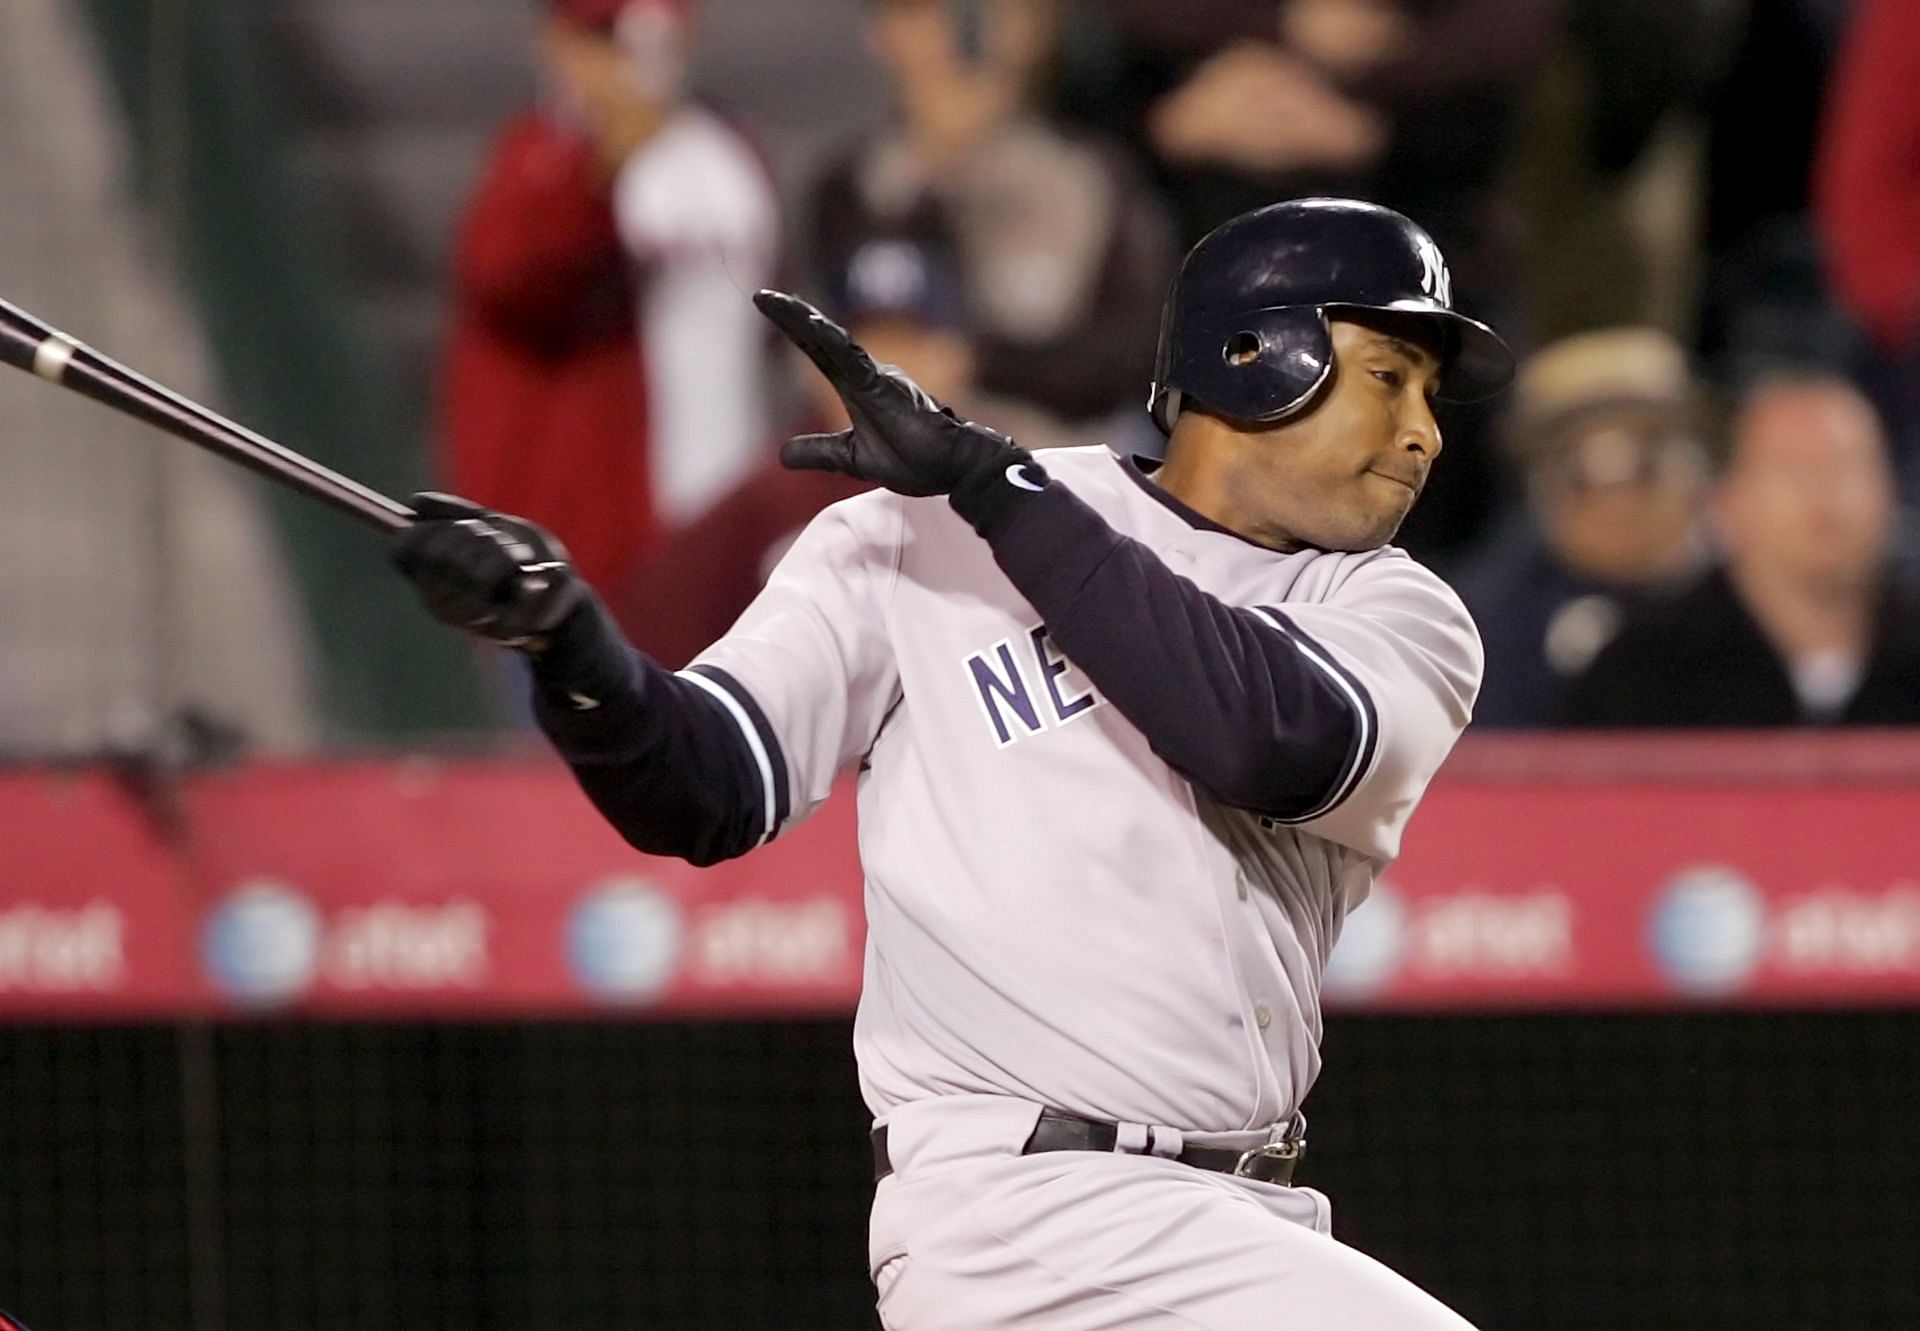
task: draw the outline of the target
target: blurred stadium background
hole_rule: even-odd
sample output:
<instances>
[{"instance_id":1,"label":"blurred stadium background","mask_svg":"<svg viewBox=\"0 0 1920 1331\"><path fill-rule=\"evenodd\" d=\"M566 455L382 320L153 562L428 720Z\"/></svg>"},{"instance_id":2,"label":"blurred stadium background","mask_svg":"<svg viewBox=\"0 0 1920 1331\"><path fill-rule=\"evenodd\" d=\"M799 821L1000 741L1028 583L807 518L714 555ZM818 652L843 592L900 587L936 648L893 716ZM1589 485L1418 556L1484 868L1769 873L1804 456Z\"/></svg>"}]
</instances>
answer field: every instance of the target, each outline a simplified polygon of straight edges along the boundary
<instances>
[{"instance_id":1,"label":"blurred stadium background","mask_svg":"<svg viewBox=\"0 0 1920 1331\"><path fill-rule=\"evenodd\" d=\"M141 1328L841 1328L874 1326L863 1255L870 1166L848 1040L862 945L850 799L761 854L705 872L641 859L599 824L525 726L511 673L430 624L363 530L17 374L0 394L0 1304L40 1331ZM1145 393L1142 338L1123 280L1262 191L1369 188L1435 225L1467 295L1529 349L1610 326L1657 330L1688 352L1714 457L1743 392L1781 370L1859 384L1885 424L1893 500L1915 499L1920 278L1888 309L1832 262L1852 241L1820 195L1866 15L1895 26L1904 0L1264 0L1190 5L1026 0L639 0L667 26L614 33L633 62L688 52L690 94L664 74L656 100L718 107L733 128L675 197L736 200L724 218L608 214L633 263L610 288L641 321L613 344L666 376L673 348L730 346L700 305L683 253L711 242L735 287L777 278L871 314L857 257L878 240L958 272L879 312L967 332L969 379L1035 440L1136 439L1141 422L1073 377L1093 363L1128 409ZM1335 960L1308 1178L1334 1198L1337 1229L1488 1327L1858 1328L1919 1326L1920 737L1888 703L1867 724L1589 735L1513 719L1526 733L1470 733ZM551 8L533 0L0 0L0 294L147 373L393 494L463 475L447 400L464 230L503 121L555 99ZM938 224L866 217L913 60L915 10L937 10L965 68L1012 60L1034 129ZM752 450L704 489L671 472L679 386L650 381L630 435L656 510L612 539L586 532L640 641L679 642L725 608L694 571L759 564L700 525L764 467ZM1345 145L1322 160L1234 166L1164 99L1247 33L1318 61L1317 102L1269 66L1246 76ZM1457 483L1408 542L1440 568L1497 588L1498 549L1558 476L1509 425L1460 417ZM1086 218L1049 213L1080 181L1117 237L1097 261L1118 314L1021 326L1018 294L1058 285L1059 252L1001 272L1018 216L1057 240ZM805 381L761 345L741 342L767 439L810 411ZM1551 609L1550 665L1598 651L1589 591ZM593 36L621 3L559 0L561 18ZM1890 538L1895 579L1917 552L1906 522ZM1920 714L1920 666L1887 688ZM1022 56L1023 13L1054 25ZM1891 216L1920 252L1920 206ZM1702 564L1715 558L1695 477Z\"/></svg>"}]
</instances>

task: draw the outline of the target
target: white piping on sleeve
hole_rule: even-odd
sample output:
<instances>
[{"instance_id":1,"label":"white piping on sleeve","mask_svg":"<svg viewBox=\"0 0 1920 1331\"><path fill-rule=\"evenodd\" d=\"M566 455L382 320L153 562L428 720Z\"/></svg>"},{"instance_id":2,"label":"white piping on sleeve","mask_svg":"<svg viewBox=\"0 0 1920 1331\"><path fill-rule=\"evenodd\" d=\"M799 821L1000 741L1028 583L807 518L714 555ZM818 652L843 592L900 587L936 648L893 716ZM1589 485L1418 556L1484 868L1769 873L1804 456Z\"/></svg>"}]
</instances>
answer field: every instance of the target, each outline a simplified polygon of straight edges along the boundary
<instances>
[{"instance_id":1,"label":"white piping on sleeve","mask_svg":"<svg viewBox=\"0 0 1920 1331\"><path fill-rule=\"evenodd\" d=\"M1372 745L1371 714L1352 683L1319 649L1298 635L1287 631L1270 613L1258 607L1251 607L1251 613L1279 633L1300 650L1303 656L1329 678L1349 701L1356 717L1357 732L1352 758L1326 800L1318 807L1307 813L1275 820L1292 824L1309 821L1328 813L1351 793L1351 786L1360 774L1356 769L1366 759Z\"/></svg>"},{"instance_id":2,"label":"white piping on sleeve","mask_svg":"<svg viewBox=\"0 0 1920 1331\"><path fill-rule=\"evenodd\" d=\"M775 831L776 805L776 789L771 761L766 746L746 710L730 692L714 681L690 669L676 672L676 677L693 684L719 700L735 721L745 738L762 780L765 804L762 833L754 844L758 846L765 843Z\"/></svg>"}]
</instances>

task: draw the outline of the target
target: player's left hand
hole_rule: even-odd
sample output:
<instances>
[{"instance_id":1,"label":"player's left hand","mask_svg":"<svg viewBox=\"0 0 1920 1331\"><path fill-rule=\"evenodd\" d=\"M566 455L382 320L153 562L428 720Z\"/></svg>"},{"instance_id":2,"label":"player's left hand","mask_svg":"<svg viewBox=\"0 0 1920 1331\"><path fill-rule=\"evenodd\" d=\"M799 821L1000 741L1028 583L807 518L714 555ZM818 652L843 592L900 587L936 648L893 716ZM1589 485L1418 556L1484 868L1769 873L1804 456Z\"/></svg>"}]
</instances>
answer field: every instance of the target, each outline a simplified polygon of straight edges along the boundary
<instances>
[{"instance_id":1,"label":"player's left hand","mask_svg":"<svg viewBox=\"0 0 1920 1331\"><path fill-rule=\"evenodd\" d=\"M426 607L438 620L496 643L536 653L544 649L549 636L587 596L583 585L572 571L566 552L555 537L524 519L488 510L456 496L426 491L411 498L416 521L399 535L391 554L396 565L414 583Z\"/></svg>"},{"instance_id":2,"label":"player's left hand","mask_svg":"<svg viewBox=\"0 0 1920 1331\"><path fill-rule=\"evenodd\" d=\"M878 364L844 329L806 301L782 292L762 290L753 298L758 309L813 361L838 392L853 424L845 431L792 438L782 449L781 461L789 469L834 471L866 480L907 496L946 494L971 474L1028 460L1028 454L999 432L965 420L935 400L897 367Z\"/></svg>"}]
</instances>

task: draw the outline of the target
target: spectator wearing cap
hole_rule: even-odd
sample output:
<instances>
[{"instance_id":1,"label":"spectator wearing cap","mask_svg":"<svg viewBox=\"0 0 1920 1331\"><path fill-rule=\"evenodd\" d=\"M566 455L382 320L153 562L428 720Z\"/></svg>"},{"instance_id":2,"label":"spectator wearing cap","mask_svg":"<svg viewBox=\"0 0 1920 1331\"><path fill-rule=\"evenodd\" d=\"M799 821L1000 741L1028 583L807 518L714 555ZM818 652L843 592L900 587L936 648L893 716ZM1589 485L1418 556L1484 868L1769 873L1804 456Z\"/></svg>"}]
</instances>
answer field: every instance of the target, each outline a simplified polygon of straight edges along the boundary
<instances>
[{"instance_id":1,"label":"spectator wearing cap","mask_svg":"<svg viewBox=\"0 0 1920 1331\"><path fill-rule=\"evenodd\" d=\"M1558 723L1569 687L1629 617L1683 587L1707 558L1703 505L1708 467L1697 396L1683 350L1672 338L1652 328L1626 327L1576 335L1541 349L1522 366L1505 435L1508 449L1524 470L1527 502L1524 514L1499 533L1455 582L1481 630L1487 653L1486 676L1474 719L1484 727L1539 727Z\"/></svg>"},{"instance_id":2,"label":"spectator wearing cap","mask_svg":"<svg viewBox=\"0 0 1920 1331\"><path fill-rule=\"evenodd\" d=\"M1880 422L1867 400L1843 379L1800 373L1765 377L1747 392L1735 417L1728 460L1710 501L1723 561L1689 593L1632 619L1569 691L1566 719L1581 726L1762 727L1802 724L1877 725L1920 723L1920 591L1899 576L1890 557L1895 508L1893 475Z\"/></svg>"},{"instance_id":3,"label":"spectator wearing cap","mask_svg":"<svg viewBox=\"0 0 1920 1331\"><path fill-rule=\"evenodd\" d=\"M795 536L823 508L868 487L834 472L786 472L769 446L756 467L702 516L667 536L626 584L614 608L633 643L656 659L677 669L723 634L754 597ZM950 253L911 237L878 236L852 248L828 274L824 304L877 360L900 366L932 395L969 417L1011 431L1020 427L1022 411L975 391L978 355L966 325L957 264ZM796 352L793 357L804 399L791 427L777 436L837 430L849 424L843 405L827 380Z\"/></svg>"},{"instance_id":4,"label":"spectator wearing cap","mask_svg":"<svg viewBox=\"0 0 1920 1331\"><path fill-rule=\"evenodd\" d=\"M1116 143L1093 132L1069 131L1042 114L1038 96L1059 49L1061 0L873 0L866 18L867 44L890 85L895 111L886 127L849 145L829 162L813 192L809 211L811 254L821 270L832 268L868 238L906 233L954 250L960 265L960 292L973 328L981 389L1078 429L1114 421L1145 434L1152 429L1139 408L1166 285L1177 259L1171 222L1137 168Z\"/></svg>"},{"instance_id":5,"label":"spectator wearing cap","mask_svg":"<svg viewBox=\"0 0 1920 1331\"><path fill-rule=\"evenodd\" d=\"M764 332L738 286L763 283L773 272L779 221L774 191L756 154L738 133L687 95L683 75L693 32L688 0L554 0L538 45L542 95L504 126L461 224L454 266L453 317L444 370L440 469L448 487L483 504L523 514L560 535L588 580L604 586L620 583L664 525L690 519L749 467L764 443Z\"/></svg>"}]
</instances>

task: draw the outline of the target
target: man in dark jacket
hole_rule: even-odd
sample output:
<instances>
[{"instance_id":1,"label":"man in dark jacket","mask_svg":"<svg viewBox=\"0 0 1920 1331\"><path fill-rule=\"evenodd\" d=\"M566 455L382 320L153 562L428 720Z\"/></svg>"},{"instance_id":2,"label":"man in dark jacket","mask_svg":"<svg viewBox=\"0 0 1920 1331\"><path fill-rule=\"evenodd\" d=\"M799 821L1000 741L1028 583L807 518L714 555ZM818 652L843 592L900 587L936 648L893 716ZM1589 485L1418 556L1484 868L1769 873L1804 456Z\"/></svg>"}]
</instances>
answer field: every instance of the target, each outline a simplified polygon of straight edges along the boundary
<instances>
[{"instance_id":1,"label":"man in dark jacket","mask_svg":"<svg viewBox=\"0 0 1920 1331\"><path fill-rule=\"evenodd\" d=\"M1723 564L1689 593L1633 622L1596 659L1569 697L1567 720L1574 725L1756 727L1801 724L1875 725L1920 723L1920 592L1896 576L1890 556L1895 513L1893 478L1881 424L1864 398L1844 381L1811 376L1766 379L1747 394L1735 421L1730 456L1712 502L1724 552Z\"/></svg>"}]
</instances>

